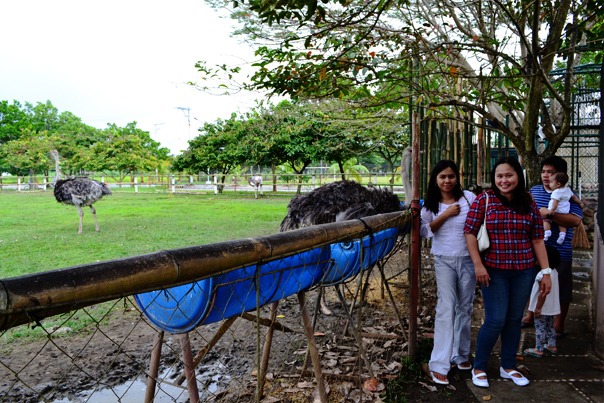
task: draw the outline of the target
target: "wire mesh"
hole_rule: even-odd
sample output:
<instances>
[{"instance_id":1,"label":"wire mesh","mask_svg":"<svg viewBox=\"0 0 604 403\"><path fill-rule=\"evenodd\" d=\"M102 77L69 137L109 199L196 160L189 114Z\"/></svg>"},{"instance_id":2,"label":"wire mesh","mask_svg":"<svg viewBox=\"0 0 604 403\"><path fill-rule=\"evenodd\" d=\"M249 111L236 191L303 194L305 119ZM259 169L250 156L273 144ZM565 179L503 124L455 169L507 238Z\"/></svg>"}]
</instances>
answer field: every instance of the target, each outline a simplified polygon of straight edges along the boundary
<instances>
[{"instance_id":1,"label":"wire mesh","mask_svg":"<svg viewBox=\"0 0 604 403\"><path fill-rule=\"evenodd\" d=\"M385 381L396 376L406 349L406 320L408 251L393 228L387 236L372 235L359 239L328 245L269 262L260 261L237 270L189 284L116 299L18 326L2 332L0 339L0 401L52 402L107 401L196 401L221 401L236 402L310 399L321 394L318 378L325 380L325 389L330 401L342 401L352 396L369 398L380 393ZM332 314L321 312L321 298ZM318 356L312 357L312 345L316 345ZM315 371L318 357L320 376Z\"/></svg>"}]
</instances>

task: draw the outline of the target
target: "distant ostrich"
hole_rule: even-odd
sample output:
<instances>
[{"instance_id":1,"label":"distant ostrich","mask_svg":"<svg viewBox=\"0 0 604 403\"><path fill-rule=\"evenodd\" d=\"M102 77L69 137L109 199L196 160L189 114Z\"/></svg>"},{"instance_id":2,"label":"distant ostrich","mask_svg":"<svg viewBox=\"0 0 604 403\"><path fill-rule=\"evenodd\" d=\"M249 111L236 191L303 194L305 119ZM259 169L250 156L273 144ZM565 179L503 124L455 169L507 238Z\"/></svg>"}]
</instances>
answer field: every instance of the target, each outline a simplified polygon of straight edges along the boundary
<instances>
[{"instance_id":1,"label":"distant ostrich","mask_svg":"<svg viewBox=\"0 0 604 403\"><path fill-rule=\"evenodd\" d=\"M100 230L96 215L96 211L93 204L104 196L112 194L107 184L85 177L81 177L61 179L59 160L59 156L57 150L52 150L50 155L55 159L56 173L56 181L54 184L54 196L58 202L66 204L73 205L77 208L79 216L79 227L78 234L81 234L83 229L83 206L89 206L93 215L97 232L101 231Z\"/></svg>"},{"instance_id":2,"label":"distant ostrich","mask_svg":"<svg viewBox=\"0 0 604 403\"><path fill-rule=\"evenodd\" d=\"M409 146L404 149L402 153L401 164L401 175L404 188L405 192L405 201L407 205L409 205L413 194L412 184L410 180L410 176L412 160L412 148Z\"/></svg>"},{"instance_id":3,"label":"distant ostrich","mask_svg":"<svg viewBox=\"0 0 604 403\"><path fill-rule=\"evenodd\" d=\"M263 191L262 187L263 181L262 176L256 175L249 178L249 183L255 190L255 197L257 200L258 196L258 192L260 189L260 194L263 195Z\"/></svg>"},{"instance_id":4,"label":"distant ostrich","mask_svg":"<svg viewBox=\"0 0 604 403\"><path fill-rule=\"evenodd\" d=\"M288 211L280 226L281 232L314 225L354 219L402 210L399 198L387 189L380 189L373 187L365 187L356 182L345 180L324 185L311 191L307 194L297 196L291 200L288 206ZM332 314L326 305L325 301L321 300L321 309L324 314Z\"/></svg>"}]
</instances>

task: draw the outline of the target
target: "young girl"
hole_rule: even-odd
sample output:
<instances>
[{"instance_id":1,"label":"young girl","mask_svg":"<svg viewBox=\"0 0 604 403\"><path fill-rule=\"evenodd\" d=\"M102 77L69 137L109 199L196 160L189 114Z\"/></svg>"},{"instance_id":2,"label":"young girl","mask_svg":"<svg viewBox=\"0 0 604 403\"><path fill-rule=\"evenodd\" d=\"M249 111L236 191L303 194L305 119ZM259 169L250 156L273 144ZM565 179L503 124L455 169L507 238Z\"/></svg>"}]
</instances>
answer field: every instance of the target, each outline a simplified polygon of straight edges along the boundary
<instances>
[{"instance_id":1,"label":"young girl","mask_svg":"<svg viewBox=\"0 0 604 403\"><path fill-rule=\"evenodd\" d=\"M560 261L559 254L555 248L548 245L546 246L549 263L552 269L541 270L538 274L533 285L528 310L534 313L534 319L536 346L535 348L529 348L524 350L524 354L540 358L544 355L544 350L554 354L557 353L556 340L556 332L554 326L554 316L560 314L560 308L558 286L558 276L556 268ZM544 296L540 289L540 282L545 274L549 273L551 277L552 288L550 293Z\"/></svg>"},{"instance_id":2,"label":"young girl","mask_svg":"<svg viewBox=\"0 0 604 403\"><path fill-rule=\"evenodd\" d=\"M552 215L556 213L564 214L568 214L570 210L570 200L572 200L578 204L582 205L581 201L567 185L569 178L567 174L563 172L559 172L554 174L553 174L549 181L550 187L553 191L548 205L549 215ZM544 241L548 240L552 233L550 220L544 220ZM556 242L559 244L563 243L566 236L566 227L560 226L559 224L559 236Z\"/></svg>"},{"instance_id":3,"label":"young girl","mask_svg":"<svg viewBox=\"0 0 604 403\"><path fill-rule=\"evenodd\" d=\"M452 364L457 366L459 370L470 370L472 366L469 359L471 336L471 318L476 281L472 261L467 250L463 232L467 213L476 196L468 191L463 191L460 184L458 166L451 160L440 160L434 167L431 173L424 205L421 211L421 235L426 238L433 237L432 248L437 286L437 301L434 334L434 346L429 364L431 377L434 383L444 385L449 384L447 376Z\"/></svg>"}]
</instances>

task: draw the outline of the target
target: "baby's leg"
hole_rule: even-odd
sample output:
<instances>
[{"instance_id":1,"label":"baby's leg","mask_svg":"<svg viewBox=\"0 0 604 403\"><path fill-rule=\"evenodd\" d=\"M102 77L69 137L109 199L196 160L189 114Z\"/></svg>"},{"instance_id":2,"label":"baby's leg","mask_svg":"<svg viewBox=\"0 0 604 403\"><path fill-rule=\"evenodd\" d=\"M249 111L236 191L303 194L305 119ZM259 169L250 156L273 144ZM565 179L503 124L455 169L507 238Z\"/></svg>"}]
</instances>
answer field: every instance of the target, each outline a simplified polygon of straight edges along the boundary
<instances>
[{"instance_id":1,"label":"baby's leg","mask_svg":"<svg viewBox=\"0 0 604 403\"><path fill-rule=\"evenodd\" d=\"M564 242L566 235L566 227L560 226L559 227L559 236L557 240L557 244L561 244Z\"/></svg>"},{"instance_id":2,"label":"baby's leg","mask_svg":"<svg viewBox=\"0 0 604 403\"><path fill-rule=\"evenodd\" d=\"M543 221L544 227L544 241L547 241L551 235L551 221L549 220L545 220Z\"/></svg>"}]
</instances>

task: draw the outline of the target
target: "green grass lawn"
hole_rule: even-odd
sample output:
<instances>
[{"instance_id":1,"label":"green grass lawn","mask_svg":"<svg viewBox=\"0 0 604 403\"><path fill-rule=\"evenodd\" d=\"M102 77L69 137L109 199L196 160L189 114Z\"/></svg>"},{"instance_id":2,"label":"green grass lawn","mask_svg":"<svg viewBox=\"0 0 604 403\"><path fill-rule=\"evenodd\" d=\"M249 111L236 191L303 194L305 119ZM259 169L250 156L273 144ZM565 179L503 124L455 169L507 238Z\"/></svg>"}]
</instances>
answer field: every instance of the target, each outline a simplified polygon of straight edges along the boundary
<instances>
[{"instance_id":1,"label":"green grass lawn","mask_svg":"<svg viewBox=\"0 0 604 403\"><path fill-rule=\"evenodd\" d=\"M116 192L95 204L101 232L95 232L94 220L89 208L84 208L84 223L83 234L77 235L79 217L75 207L57 203L51 191L43 192L23 192L5 191L0 193L0 278L5 278L113 259L133 256L165 250L277 233L281 221L286 213L287 205L293 194L270 194L255 200L253 193L195 194L138 193Z\"/></svg>"}]
</instances>

